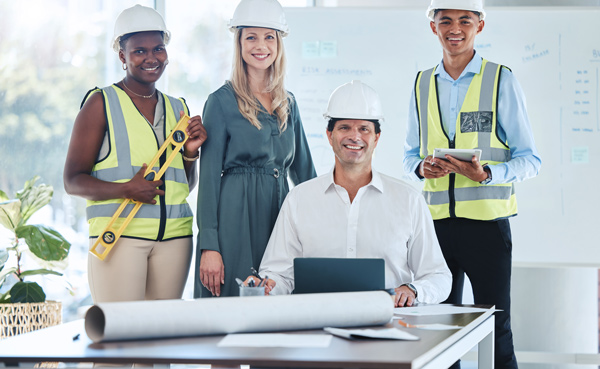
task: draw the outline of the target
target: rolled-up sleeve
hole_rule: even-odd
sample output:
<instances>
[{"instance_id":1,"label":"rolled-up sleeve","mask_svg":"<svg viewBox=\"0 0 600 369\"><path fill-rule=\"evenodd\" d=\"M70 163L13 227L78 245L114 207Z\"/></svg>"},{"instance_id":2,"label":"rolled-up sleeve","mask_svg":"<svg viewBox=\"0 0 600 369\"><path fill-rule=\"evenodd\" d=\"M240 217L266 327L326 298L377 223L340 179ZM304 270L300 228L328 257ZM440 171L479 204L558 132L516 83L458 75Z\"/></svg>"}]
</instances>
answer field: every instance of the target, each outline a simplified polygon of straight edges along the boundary
<instances>
[{"instance_id":1,"label":"rolled-up sleeve","mask_svg":"<svg viewBox=\"0 0 600 369\"><path fill-rule=\"evenodd\" d=\"M496 184L518 182L537 176L541 167L541 158L537 150L527 111L525 95L517 79L509 70L503 68L500 80L498 107L498 132L501 139L505 140L510 149L512 159L507 162L490 166L492 180L489 184Z\"/></svg>"},{"instance_id":2,"label":"rolled-up sleeve","mask_svg":"<svg viewBox=\"0 0 600 369\"><path fill-rule=\"evenodd\" d=\"M432 218L425 202L421 196L415 199L417 202L413 216L414 223L413 236L409 242L408 249L408 265L414 276L414 284L418 292L418 301L426 303L439 303L445 300L450 293L452 281L452 276L443 256L436 234Z\"/></svg>"},{"instance_id":3,"label":"rolled-up sleeve","mask_svg":"<svg viewBox=\"0 0 600 369\"><path fill-rule=\"evenodd\" d=\"M407 129L407 133L404 148L403 168L406 175L413 181L421 181L424 179L418 177L415 172L417 167L419 166L422 160L420 153L420 128L416 106L415 92L413 88L409 108Z\"/></svg>"},{"instance_id":4,"label":"rolled-up sleeve","mask_svg":"<svg viewBox=\"0 0 600 369\"><path fill-rule=\"evenodd\" d=\"M294 285L293 262L295 258L303 256L303 251L294 222L296 209L294 191L293 189L286 198L282 206L270 238L264 255L260 265L259 273L263 278L267 276L276 282L276 286L271 292L272 295L290 294L294 289Z\"/></svg>"}]
</instances>

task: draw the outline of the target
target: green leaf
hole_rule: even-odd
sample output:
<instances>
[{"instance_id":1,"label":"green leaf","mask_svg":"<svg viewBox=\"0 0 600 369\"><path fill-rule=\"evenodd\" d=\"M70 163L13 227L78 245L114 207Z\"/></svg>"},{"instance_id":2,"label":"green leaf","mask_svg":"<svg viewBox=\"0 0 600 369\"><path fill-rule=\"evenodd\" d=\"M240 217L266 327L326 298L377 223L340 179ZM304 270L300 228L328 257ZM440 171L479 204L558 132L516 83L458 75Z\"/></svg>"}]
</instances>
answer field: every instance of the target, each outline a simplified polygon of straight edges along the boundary
<instances>
[{"instance_id":1,"label":"green leaf","mask_svg":"<svg viewBox=\"0 0 600 369\"><path fill-rule=\"evenodd\" d=\"M21 278L24 278L28 276L37 275L46 275L50 274L60 276L64 275L62 273L47 269L34 269L36 270L31 270L25 271L20 274Z\"/></svg>"},{"instance_id":2,"label":"green leaf","mask_svg":"<svg viewBox=\"0 0 600 369\"><path fill-rule=\"evenodd\" d=\"M17 227L21 221L21 200L10 200L0 203L0 223L6 228L13 232Z\"/></svg>"},{"instance_id":3,"label":"green leaf","mask_svg":"<svg viewBox=\"0 0 600 369\"><path fill-rule=\"evenodd\" d=\"M4 191L0 190L0 202L8 201L9 199L9 198Z\"/></svg>"},{"instance_id":4,"label":"green leaf","mask_svg":"<svg viewBox=\"0 0 600 369\"><path fill-rule=\"evenodd\" d=\"M0 295L0 303L10 303L10 291L8 291L3 294Z\"/></svg>"},{"instance_id":5,"label":"green leaf","mask_svg":"<svg viewBox=\"0 0 600 369\"><path fill-rule=\"evenodd\" d=\"M10 299L12 303L26 303L45 302L46 296L42 288L37 283L33 282L18 282L9 290L11 297Z\"/></svg>"},{"instance_id":6,"label":"green leaf","mask_svg":"<svg viewBox=\"0 0 600 369\"><path fill-rule=\"evenodd\" d=\"M41 225L27 225L18 227L16 231L17 237L25 239L30 251L37 257L43 260L52 261L60 261L67 258L71 245L63 236L52 228Z\"/></svg>"},{"instance_id":7,"label":"green leaf","mask_svg":"<svg viewBox=\"0 0 600 369\"><path fill-rule=\"evenodd\" d=\"M17 192L17 196L21 201L21 210L22 224L25 224L30 217L38 210L49 203L53 195L53 187L49 185L43 184L34 187L35 182L39 179L39 176L35 176L30 180L26 182L24 187L21 191Z\"/></svg>"}]
</instances>

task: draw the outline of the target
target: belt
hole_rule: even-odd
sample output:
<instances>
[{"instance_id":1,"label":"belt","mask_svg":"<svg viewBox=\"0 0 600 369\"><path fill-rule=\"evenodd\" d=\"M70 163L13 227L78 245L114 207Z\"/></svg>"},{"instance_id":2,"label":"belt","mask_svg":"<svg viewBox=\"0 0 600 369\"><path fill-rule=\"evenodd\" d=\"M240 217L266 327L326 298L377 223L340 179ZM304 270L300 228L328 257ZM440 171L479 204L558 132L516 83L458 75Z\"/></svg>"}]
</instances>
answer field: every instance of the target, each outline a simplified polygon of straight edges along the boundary
<instances>
[{"instance_id":1,"label":"belt","mask_svg":"<svg viewBox=\"0 0 600 369\"><path fill-rule=\"evenodd\" d=\"M240 166L238 167L234 167L227 169L222 172L223 175L232 174L250 173L259 174L271 175L275 178L279 178L280 176L287 177L287 170L283 169L273 168L258 167L244 166Z\"/></svg>"}]
</instances>

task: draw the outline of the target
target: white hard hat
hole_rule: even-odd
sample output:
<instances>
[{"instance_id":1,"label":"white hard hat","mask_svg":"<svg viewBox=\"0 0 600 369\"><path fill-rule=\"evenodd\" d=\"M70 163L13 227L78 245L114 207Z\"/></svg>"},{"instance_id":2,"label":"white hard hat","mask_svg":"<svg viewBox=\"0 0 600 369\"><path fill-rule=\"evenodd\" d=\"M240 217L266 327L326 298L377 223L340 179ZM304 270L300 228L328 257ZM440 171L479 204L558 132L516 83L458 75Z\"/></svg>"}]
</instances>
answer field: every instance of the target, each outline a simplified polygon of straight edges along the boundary
<instances>
[{"instance_id":1,"label":"white hard hat","mask_svg":"<svg viewBox=\"0 0 600 369\"><path fill-rule=\"evenodd\" d=\"M256 27L274 29L282 32L282 37L289 35L289 30L282 7L277 0L241 0L234 12L233 18L229 21L229 28L234 33L236 28L245 27Z\"/></svg>"},{"instance_id":2,"label":"white hard hat","mask_svg":"<svg viewBox=\"0 0 600 369\"><path fill-rule=\"evenodd\" d=\"M435 10L440 9L450 9L465 10L472 11L480 13L480 20L484 20L486 14L483 8L483 0L431 0L431 4L429 6L427 10L426 15L431 21L434 21L434 14Z\"/></svg>"},{"instance_id":3,"label":"white hard hat","mask_svg":"<svg viewBox=\"0 0 600 369\"><path fill-rule=\"evenodd\" d=\"M170 33L167 29L163 18L155 9L137 4L130 8L123 10L117 18L115 23L113 41L112 47L115 52L119 52L120 47L119 43L120 39L123 35L136 32L153 31L160 31L164 32L164 40L165 44L168 44L170 37Z\"/></svg>"},{"instance_id":4,"label":"white hard hat","mask_svg":"<svg viewBox=\"0 0 600 369\"><path fill-rule=\"evenodd\" d=\"M326 119L346 119L369 120L376 120L380 121L384 119L381 102L378 94L374 89L358 80L355 80L340 86L334 90L329 99L327 111L323 114Z\"/></svg>"}]
</instances>

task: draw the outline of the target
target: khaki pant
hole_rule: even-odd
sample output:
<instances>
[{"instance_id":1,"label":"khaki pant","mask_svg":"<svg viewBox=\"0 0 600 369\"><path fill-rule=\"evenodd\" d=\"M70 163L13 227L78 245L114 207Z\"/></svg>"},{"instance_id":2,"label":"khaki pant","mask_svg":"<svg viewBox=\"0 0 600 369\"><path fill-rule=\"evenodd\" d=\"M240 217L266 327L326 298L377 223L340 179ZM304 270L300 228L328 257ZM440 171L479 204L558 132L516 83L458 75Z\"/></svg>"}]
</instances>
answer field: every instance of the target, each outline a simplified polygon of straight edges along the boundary
<instances>
[{"instance_id":1,"label":"khaki pant","mask_svg":"<svg viewBox=\"0 0 600 369\"><path fill-rule=\"evenodd\" d=\"M193 237L186 237L162 242L127 238L120 238L104 261L90 254L88 256L88 280L91 293L94 303L125 301L168 299L181 299L189 271L193 248ZM90 240L90 249L95 241L95 237Z\"/></svg>"}]
</instances>

